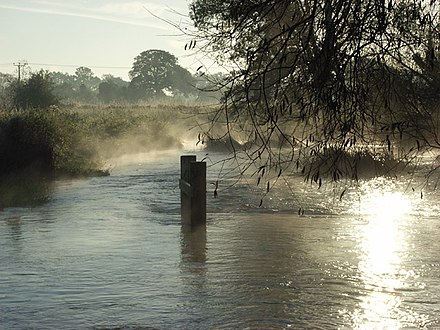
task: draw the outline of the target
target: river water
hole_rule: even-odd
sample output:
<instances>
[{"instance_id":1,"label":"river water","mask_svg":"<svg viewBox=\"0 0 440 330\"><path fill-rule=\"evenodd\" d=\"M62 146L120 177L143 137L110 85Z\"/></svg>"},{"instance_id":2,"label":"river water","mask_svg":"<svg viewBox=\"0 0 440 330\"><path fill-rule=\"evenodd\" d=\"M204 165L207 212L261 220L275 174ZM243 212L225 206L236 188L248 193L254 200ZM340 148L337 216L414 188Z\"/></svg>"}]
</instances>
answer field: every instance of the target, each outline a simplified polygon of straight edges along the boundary
<instances>
[{"instance_id":1,"label":"river water","mask_svg":"<svg viewBox=\"0 0 440 330\"><path fill-rule=\"evenodd\" d=\"M264 199L262 207L258 207L263 193L253 186L239 183L228 189L228 179L220 180L218 199L212 197L212 188L219 172L219 165L208 167L208 226L192 230L180 226L179 153L167 153L115 166L111 176L56 182L46 189L43 198L15 207L7 207L0 211L0 329L341 329L440 329L440 205L438 192L416 185L410 178L369 180L347 188L341 200L341 186L324 185L321 189L311 188L298 179L287 193L282 184Z\"/></svg>"}]
</instances>

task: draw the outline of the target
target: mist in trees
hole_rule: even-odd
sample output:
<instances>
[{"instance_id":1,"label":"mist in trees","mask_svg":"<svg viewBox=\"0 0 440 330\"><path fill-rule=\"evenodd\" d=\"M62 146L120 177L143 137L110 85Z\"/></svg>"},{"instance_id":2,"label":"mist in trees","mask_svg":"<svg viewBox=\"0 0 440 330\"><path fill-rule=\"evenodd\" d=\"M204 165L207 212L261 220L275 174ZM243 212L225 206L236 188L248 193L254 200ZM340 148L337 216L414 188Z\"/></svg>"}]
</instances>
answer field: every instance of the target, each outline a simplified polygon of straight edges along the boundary
<instances>
[{"instance_id":1,"label":"mist in trees","mask_svg":"<svg viewBox=\"0 0 440 330\"><path fill-rule=\"evenodd\" d=\"M226 136L253 143L254 147L247 152L248 165L285 171L292 166L303 172L307 179L319 183L322 176L336 180L344 176L356 179L363 161L367 159L386 165L386 158L404 163L418 152L440 149L439 133L440 77L439 49L440 39L439 4L435 1L397 0L343 0L245 1L193 0L190 5L190 16L195 28L192 32L183 31L201 46L197 49L228 69L227 90L218 114L212 117L212 122L205 135L211 137L218 126L224 125Z\"/></svg>"},{"instance_id":2,"label":"mist in trees","mask_svg":"<svg viewBox=\"0 0 440 330\"><path fill-rule=\"evenodd\" d=\"M83 66L76 68L74 74L59 72L40 71L36 73L25 74L20 83L13 75L0 73L0 106L4 108L17 107L21 108L32 107L45 107L48 103L55 104L54 99L64 104L77 103L83 104L114 103L129 103L166 101L168 99L177 99L191 101L215 101L221 97L221 92L215 90L209 82L215 75L202 77L197 74L193 75L186 69L179 65L176 57L168 52L161 50L147 50L135 57L132 69L129 73L131 80L127 81L109 74L105 74L100 78L95 75L92 69ZM37 83L43 96L51 94L53 99L45 103L40 100L31 101L37 97L29 85ZM203 91L207 86L211 86L209 93Z\"/></svg>"}]
</instances>

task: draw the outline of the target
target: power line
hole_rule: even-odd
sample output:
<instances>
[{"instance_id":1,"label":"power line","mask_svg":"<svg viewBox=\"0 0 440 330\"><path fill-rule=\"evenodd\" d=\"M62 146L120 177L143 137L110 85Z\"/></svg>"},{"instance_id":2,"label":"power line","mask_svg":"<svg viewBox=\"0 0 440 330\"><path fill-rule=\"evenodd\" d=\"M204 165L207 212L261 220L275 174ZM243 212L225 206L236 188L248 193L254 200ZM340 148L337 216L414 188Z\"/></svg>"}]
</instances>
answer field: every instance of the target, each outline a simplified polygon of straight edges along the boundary
<instances>
[{"instance_id":1,"label":"power line","mask_svg":"<svg viewBox=\"0 0 440 330\"><path fill-rule=\"evenodd\" d=\"M84 67L99 69L132 69L132 67L118 66L103 66L89 65L69 64L64 64L46 63L42 63L26 62L26 64L31 65L41 66L60 67L69 67L73 68ZM0 66L12 66L10 65L18 66L14 63L0 63Z\"/></svg>"},{"instance_id":2,"label":"power line","mask_svg":"<svg viewBox=\"0 0 440 330\"><path fill-rule=\"evenodd\" d=\"M29 63L27 64L33 65L48 66L67 67L72 67L77 68L83 66L81 67L86 67L98 69L131 69L131 67L115 66L103 66L87 65L67 64L62 64L44 63Z\"/></svg>"}]
</instances>

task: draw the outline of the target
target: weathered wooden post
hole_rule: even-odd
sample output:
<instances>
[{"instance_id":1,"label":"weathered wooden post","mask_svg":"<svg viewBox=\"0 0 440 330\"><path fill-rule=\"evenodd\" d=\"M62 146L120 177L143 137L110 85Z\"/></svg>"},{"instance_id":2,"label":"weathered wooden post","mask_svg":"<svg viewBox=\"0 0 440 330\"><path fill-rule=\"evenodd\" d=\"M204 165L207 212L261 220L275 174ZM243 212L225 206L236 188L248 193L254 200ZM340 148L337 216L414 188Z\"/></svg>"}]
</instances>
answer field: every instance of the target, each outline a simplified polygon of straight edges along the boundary
<instances>
[{"instance_id":1,"label":"weathered wooden post","mask_svg":"<svg viewBox=\"0 0 440 330\"><path fill-rule=\"evenodd\" d=\"M181 156L181 178L179 182L179 186L181 190L181 213L182 223L185 225L197 226L206 224L206 162L196 162L196 156L192 155Z\"/></svg>"}]
</instances>

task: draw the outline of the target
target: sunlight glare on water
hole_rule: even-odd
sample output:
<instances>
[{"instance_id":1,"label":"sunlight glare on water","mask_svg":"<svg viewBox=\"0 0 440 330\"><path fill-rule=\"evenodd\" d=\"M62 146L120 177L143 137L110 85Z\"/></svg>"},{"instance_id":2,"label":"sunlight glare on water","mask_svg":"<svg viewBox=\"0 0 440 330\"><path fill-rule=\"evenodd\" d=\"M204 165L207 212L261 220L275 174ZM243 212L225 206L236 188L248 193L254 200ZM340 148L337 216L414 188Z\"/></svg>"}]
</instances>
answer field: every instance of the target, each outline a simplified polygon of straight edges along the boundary
<instances>
[{"instance_id":1,"label":"sunlight glare on water","mask_svg":"<svg viewBox=\"0 0 440 330\"><path fill-rule=\"evenodd\" d=\"M360 257L358 267L361 278L364 284L365 294L362 298L357 310L353 314L354 323L357 329L401 329L404 325L401 320L409 320L414 321L414 317L409 312L403 315L400 309L402 302L398 290L405 286L404 280L408 274L402 266L401 256L407 253L408 248L407 225L413 210L411 199L403 192L397 190L388 182L377 179L372 185L371 181L363 190L364 194L361 198L359 210L360 215L363 219L363 224L357 227Z\"/></svg>"}]
</instances>

